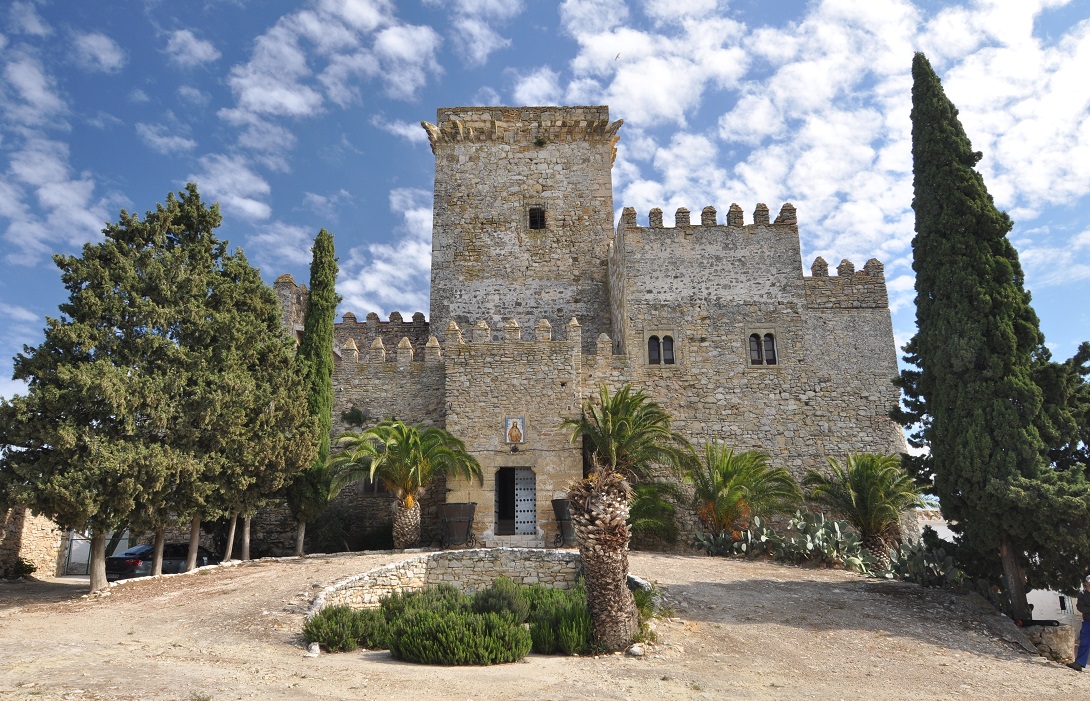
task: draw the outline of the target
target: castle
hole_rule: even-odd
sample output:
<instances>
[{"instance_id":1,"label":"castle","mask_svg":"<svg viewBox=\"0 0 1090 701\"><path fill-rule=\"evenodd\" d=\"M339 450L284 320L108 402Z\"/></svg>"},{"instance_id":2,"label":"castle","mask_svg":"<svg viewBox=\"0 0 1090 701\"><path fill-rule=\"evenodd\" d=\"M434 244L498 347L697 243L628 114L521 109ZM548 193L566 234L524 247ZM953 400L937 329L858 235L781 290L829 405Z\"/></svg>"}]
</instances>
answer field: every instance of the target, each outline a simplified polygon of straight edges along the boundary
<instances>
[{"instance_id":1,"label":"castle","mask_svg":"<svg viewBox=\"0 0 1090 701\"><path fill-rule=\"evenodd\" d=\"M477 502L474 533L489 544L540 545L557 531L550 502L583 474L583 454L560 424L605 385L612 391L626 384L644 389L674 417L675 427L698 447L715 439L738 450L761 449L797 477L849 452L900 452L905 446L900 429L887 416L898 401L896 354L882 263L872 258L859 271L845 259L830 277L827 263L819 257L804 276L795 207L785 203L773 221L766 205L758 203L748 224L739 205L731 204L723 220L713 207L704 207L695 223L687 209L676 210L674 227L664 227L661 209L652 209L644 226L632 208L625 208L615 229L611 172L622 121L610 121L607 107L472 107L439 109L436 124L423 122L435 159L430 316L417 312L408 322L396 311L385 322L372 312L361 322L350 312L335 326L334 435L350 428L348 413L442 426L463 440L484 469L484 483L455 481L431 501ZM290 332L301 331L307 290L285 274L275 282Z\"/></svg>"}]
</instances>

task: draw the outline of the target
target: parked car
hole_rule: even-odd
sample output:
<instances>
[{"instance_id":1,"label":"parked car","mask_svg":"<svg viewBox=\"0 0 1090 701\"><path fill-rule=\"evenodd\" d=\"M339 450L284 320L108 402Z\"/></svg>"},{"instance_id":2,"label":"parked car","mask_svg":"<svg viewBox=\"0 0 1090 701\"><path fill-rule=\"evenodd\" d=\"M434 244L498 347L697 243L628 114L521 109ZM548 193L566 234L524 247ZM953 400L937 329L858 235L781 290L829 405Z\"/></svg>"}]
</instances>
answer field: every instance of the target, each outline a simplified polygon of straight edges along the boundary
<instances>
[{"instance_id":1,"label":"parked car","mask_svg":"<svg viewBox=\"0 0 1090 701\"><path fill-rule=\"evenodd\" d=\"M150 575L154 550L153 545L137 545L106 559L106 577L108 581ZM189 547L187 543L165 543L163 551L162 574L183 572L185 568ZM196 563L198 567L206 565L218 564L222 558L203 546L199 546Z\"/></svg>"}]
</instances>

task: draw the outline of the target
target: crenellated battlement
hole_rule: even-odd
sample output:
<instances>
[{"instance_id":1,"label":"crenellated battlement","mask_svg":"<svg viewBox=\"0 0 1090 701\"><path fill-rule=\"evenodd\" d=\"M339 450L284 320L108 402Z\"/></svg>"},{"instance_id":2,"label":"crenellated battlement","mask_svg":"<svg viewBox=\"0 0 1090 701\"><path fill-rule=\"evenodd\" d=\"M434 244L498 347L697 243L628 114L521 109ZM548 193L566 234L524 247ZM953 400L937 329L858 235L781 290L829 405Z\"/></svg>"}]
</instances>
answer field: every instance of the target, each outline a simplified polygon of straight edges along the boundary
<instances>
[{"instance_id":1,"label":"crenellated battlement","mask_svg":"<svg viewBox=\"0 0 1090 701\"><path fill-rule=\"evenodd\" d=\"M444 345L432 334L420 350L407 335L393 344L379 335L363 347L350 337L339 343L342 364L378 365L395 363L400 366L418 363L442 365L449 353L486 352L492 349L500 350L510 355L512 349L528 351L546 345L561 346L569 352L579 352L582 345L582 327L574 317L565 325L563 335L556 334L548 319L540 319L533 326L534 334L530 340L523 339L521 327L513 317L502 323L491 325L483 319L464 331L452 320L447 326ZM600 334L596 341L594 355L612 356L612 343L608 335Z\"/></svg>"},{"instance_id":2,"label":"crenellated battlement","mask_svg":"<svg viewBox=\"0 0 1090 701\"><path fill-rule=\"evenodd\" d=\"M812 309L884 308L888 307L888 294L884 274L884 267L881 262L873 258L867 261L862 270L857 271L853 262L844 259L838 264L835 276L830 276L828 263L819 255L811 266L811 276L804 278L807 306Z\"/></svg>"},{"instance_id":3,"label":"crenellated battlement","mask_svg":"<svg viewBox=\"0 0 1090 701\"><path fill-rule=\"evenodd\" d=\"M445 108L437 110L437 123L420 122L428 136L432 151L436 153L440 144L464 143L521 143L542 146L547 142L605 141L615 148L618 138L617 133L624 120L609 121L607 106L580 106L575 107L471 107Z\"/></svg>"},{"instance_id":4,"label":"crenellated battlement","mask_svg":"<svg viewBox=\"0 0 1090 701\"><path fill-rule=\"evenodd\" d=\"M642 227L638 224L636 209L626 206L622 211L619 228L634 229L638 228L659 229L668 228L681 229L689 227L721 227L754 229L758 227L781 227L797 235L797 216L795 206L790 203L783 204L779 213L774 221L770 221L770 210L766 204L758 202L752 216L752 223L747 226L744 222L744 216L742 208L734 202L728 209L725 222L720 222L716 208L708 205L701 210L699 223L693 223L691 211L683 206L675 211L675 223L673 227L665 227L663 223L663 211L659 208L652 208L648 214L648 226Z\"/></svg>"}]
</instances>

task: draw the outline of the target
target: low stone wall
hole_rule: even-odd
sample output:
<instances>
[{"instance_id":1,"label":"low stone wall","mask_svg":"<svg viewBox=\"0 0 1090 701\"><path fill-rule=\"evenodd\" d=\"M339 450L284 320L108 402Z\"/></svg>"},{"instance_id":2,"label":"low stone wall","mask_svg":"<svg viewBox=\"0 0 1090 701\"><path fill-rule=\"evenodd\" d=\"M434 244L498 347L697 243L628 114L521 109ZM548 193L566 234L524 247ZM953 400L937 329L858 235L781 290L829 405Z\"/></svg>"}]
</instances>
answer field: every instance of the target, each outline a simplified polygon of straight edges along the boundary
<instances>
[{"instance_id":1,"label":"low stone wall","mask_svg":"<svg viewBox=\"0 0 1090 701\"><path fill-rule=\"evenodd\" d=\"M489 586L494 579L501 576L526 585L538 583L555 588L566 589L574 586L582 570L581 557L575 551L507 548L491 548L428 553L341 580L323 590L316 598L307 615L308 620L327 606L344 605L361 608L375 607L386 596L394 592L418 589L443 582L450 584L467 593Z\"/></svg>"},{"instance_id":2,"label":"low stone wall","mask_svg":"<svg viewBox=\"0 0 1090 701\"><path fill-rule=\"evenodd\" d=\"M0 573L12 566L17 559L21 557L30 562L37 568L35 575L39 577L56 577L62 560L65 533L54 523L46 517L32 514L29 510L22 507L14 507L7 509L0 508Z\"/></svg>"}]
</instances>

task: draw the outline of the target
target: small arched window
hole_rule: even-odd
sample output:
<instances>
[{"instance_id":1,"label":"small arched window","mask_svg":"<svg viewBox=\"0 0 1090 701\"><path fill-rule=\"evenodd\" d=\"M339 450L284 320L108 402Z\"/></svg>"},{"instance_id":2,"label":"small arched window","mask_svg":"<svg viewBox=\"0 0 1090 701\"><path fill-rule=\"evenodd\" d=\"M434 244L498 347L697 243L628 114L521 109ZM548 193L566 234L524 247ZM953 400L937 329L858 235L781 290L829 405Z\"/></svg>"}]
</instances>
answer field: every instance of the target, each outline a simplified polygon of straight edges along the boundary
<instances>
[{"instance_id":1,"label":"small arched window","mask_svg":"<svg viewBox=\"0 0 1090 701\"><path fill-rule=\"evenodd\" d=\"M668 335L664 335L662 338L662 354L663 364L673 365L675 361L674 356L674 343L672 337Z\"/></svg>"},{"instance_id":2,"label":"small arched window","mask_svg":"<svg viewBox=\"0 0 1090 701\"><path fill-rule=\"evenodd\" d=\"M757 334L752 334L749 338L749 345L750 361L751 365L759 365L763 364L762 342L760 336Z\"/></svg>"},{"instance_id":3,"label":"small arched window","mask_svg":"<svg viewBox=\"0 0 1090 701\"><path fill-rule=\"evenodd\" d=\"M658 336L651 336L648 340L647 348L648 354L648 364L656 365L660 364L660 344ZM671 347L671 358L672 356L672 345Z\"/></svg>"},{"instance_id":4,"label":"small arched window","mask_svg":"<svg viewBox=\"0 0 1090 701\"><path fill-rule=\"evenodd\" d=\"M777 365L777 354L774 334L766 333L763 338L765 364L770 365Z\"/></svg>"}]
</instances>

